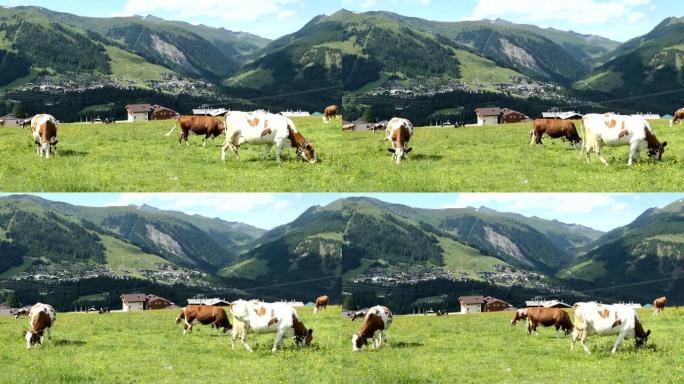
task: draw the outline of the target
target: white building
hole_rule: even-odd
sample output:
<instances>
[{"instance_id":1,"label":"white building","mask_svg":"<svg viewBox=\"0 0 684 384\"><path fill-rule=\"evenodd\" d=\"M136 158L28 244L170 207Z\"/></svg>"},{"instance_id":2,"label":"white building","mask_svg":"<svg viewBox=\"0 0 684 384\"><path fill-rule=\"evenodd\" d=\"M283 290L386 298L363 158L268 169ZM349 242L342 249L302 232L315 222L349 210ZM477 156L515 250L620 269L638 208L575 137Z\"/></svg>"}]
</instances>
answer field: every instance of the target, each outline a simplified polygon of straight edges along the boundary
<instances>
[{"instance_id":1,"label":"white building","mask_svg":"<svg viewBox=\"0 0 684 384\"><path fill-rule=\"evenodd\" d=\"M151 104L133 104L125 106L128 114L128 122L148 121L150 118L150 114L153 110Z\"/></svg>"},{"instance_id":2,"label":"white building","mask_svg":"<svg viewBox=\"0 0 684 384\"><path fill-rule=\"evenodd\" d=\"M309 117L312 115L308 112L299 110L300 111L284 111L280 113L282 116L291 118L294 117Z\"/></svg>"},{"instance_id":3,"label":"white building","mask_svg":"<svg viewBox=\"0 0 684 384\"><path fill-rule=\"evenodd\" d=\"M122 306L122 312L137 311L142 311L146 309L147 301L147 296L144 294L121 294Z\"/></svg>"}]
</instances>

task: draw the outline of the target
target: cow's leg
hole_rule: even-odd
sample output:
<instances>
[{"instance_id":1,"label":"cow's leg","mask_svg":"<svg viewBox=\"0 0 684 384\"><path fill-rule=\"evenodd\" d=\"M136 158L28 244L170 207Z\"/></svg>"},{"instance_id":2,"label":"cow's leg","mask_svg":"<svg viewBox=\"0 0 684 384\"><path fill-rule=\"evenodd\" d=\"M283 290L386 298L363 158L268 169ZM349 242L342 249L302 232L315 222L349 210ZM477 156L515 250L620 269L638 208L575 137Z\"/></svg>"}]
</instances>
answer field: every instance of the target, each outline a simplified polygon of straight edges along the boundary
<instances>
[{"instance_id":1,"label":"cow's leg","mask_svg":"<svg viewBox=\"0 0 684 384\"><path fill-rule=\"evenodd\" d=\"M189 323L186 317L185 322L184 331L184 335L185 335L192 332L192 324L190 321Z\"/></svg>"},{"instance_id":2,"label":"cow's leg","mask_svg":"<svg viewBox=\"0 0 684 384\"><path fill-rule=\"evenodd\" d=\"M234 144L231 138L226 137L224 144L222 148L222 161L226 161L226 153L229 148L235 155L238 162L239 161L240 161L239 151L239 147Z\"/></svg>"},{"instance_id":3,"label":"cow's leg","mask_svg":"<svg viewBox=\"0 0 684 384\"><path fill-rule=\"evenodd\" d=\"M241 340L243 345L248 352L253 352L252 348L248 345L247 340L247 332L248 331L244 330L241 336Z\"/></svg>"},{"instance_id":4,"label":"cow's leg","mask_svg":"<svg viewBox=\"0 0 684 384\"><path fill-rule=\"evenodd\" d=\"M602 154L602 150L601 149L597 149L596 152L597 156L604 165L607 166L609 165L606 159L604 158Z\"/></svg>"},{"instance_id":5,"label":"cow's leg","mask_svg":"<svg viewBox=\"0 0 684 384\"><path fill-rule=\"evenodd\" d=\"M588 332L585 330L582 334L580 340L581 346L582 344L583 348L587 354L591 354L591 352L586 343L586 339L588 335Z\"/></svg>"},{"instance_id":6,"label":"cow's leg","mask_svg":"<svg viewBox=\"0 0 684 384\"><path fill-rule=\"evenodd\" d=\"M386 332L387 331L383 330L381 332L380 344L379 347L380 347L385 343L387 342Z\"/></svg>"},{"instance_id":7,"label":"cow's leg","mask_svg":"<svg viewBox=\"0 0 684 384\"><path fill-rule=\"evenodd\" d=\"M282 143L278 143L276 146L276 160L279 165L281 162L282 147Z\"/></svg>"},{"instance_id":8,"label":"cow's leg","mask_svg":"<svg viewBox=\"0 0 684 384\"><path fill-rule=\"evenodd\" d=\"M272 147L272 145L266 145L262 156L262 160L268 160Z\"/></svg>"},{"instance_id":9,"label":"cow's leg","mask_svg":"<svg viewBox=\"0 0 684 384\"><path fill-rule=\"evenodd\" d=\"M616 353L619 348L620 348L623 341L626 336L626 332L624 331L619 333L617 339L611 352L612 353Z\"/></svg>"},{"instance_id":10,"label":"cow's leg","mask_svg":"<svg viewBox=\"0 0 684 384\"><path fill-rule=\"evenodd\" d=\"M208 136L205 136L205 138L203 142L203 148L206 147L208 140Z\"/></svg>"},{"instance_id":11,"label":"cow's leg","mask_svg":"<svg viewBox=\"0 0 684 384\"><path fill-rule=\"evenodd\" d=\"M281 346L284 335L284 331L283 331L279 329L277 330L273 345L272 350L273 353L277 352L278 347L280 347Z\"/></svg>"},{"instance_id":12,"label":"cow's leg","mask_svg":"<svg viewBox=\"0 0 684 384\"><path fill-rule=\"evenodd\" d=\"M47 328L48 340L51 340L51 327L49 327Z\"/></svg>"},{"instance_id":13,"label":"cow's leg","mask_svg":"<svg viewBox=\"0 0 684 384\"><path fill-rule=\"evenodd\" d=\"M638 142L634 142L630 144L630 148L628 162L628 166L634 165L633 164L635 159L638 159L637 155L639 152L639 144Z\"/></svg>"}]
</instances>

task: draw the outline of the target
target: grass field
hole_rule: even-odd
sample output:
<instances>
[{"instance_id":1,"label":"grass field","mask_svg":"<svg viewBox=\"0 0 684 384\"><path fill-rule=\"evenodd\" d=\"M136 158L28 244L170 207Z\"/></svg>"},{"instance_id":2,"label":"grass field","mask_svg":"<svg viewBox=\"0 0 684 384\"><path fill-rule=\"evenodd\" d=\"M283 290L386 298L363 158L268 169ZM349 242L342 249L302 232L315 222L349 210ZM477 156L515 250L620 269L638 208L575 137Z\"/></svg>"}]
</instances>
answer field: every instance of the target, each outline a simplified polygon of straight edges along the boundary
<instances>
[{"instance_id":1,"label":"grass field","mask_svg":"<svg viewBox=\"0 0 684 384\"><path fill-rule=\"evenodd\" d=\"M223 138L218 138L202 149L202 137L190 136L190 146L179 146L177 131L170 137L163 136L174 125L172 121L130 124L120 123L114 125L90 124L61 124L58 135L58 157L48 160L38 158L29 129L13 128L0 128L0 190L7 192L37 192L41 191L70 192L155 192L290 191L302 192L339 190L340 175L344 173L344 165L339 154L340 120L325 126L320 118L295 119L298 128L306 138L314 143L320 163L313 165L297 160L293 149L286 149L283 154L283 164L277 165L273 149L270 161L261 161L262 146L242 146L241 151L242 162L237 162L232 154L224 164L220 160Z\"/></svg>"},{"instance_id":2,"label":"grass field","mask_svg":"<svg viewBox=\"0 0 684 384\"><path fill-rule=\"evenodd\" d=\"M604 154L611 166L605 167L594 155L590 164L578 159L579 151L558 140L544 139L545 148L530 147L530 124L526 123L498 126L455 128L417 128L411 143L413 150L406 162L399 166L392 163L384 133L346 132L342 135L343 156L350 161L339 184L342 189L367 192L386 191L411 192L641 192L678 191L684 190L684 135L682 126L670 128L666 120L651 123L659 139L668 143L663 161L658 163L649 162L646 155L642 156L642 162L632 167L627 166L628 148L605 148Z\"/></svg>"},{"instance_id":3,"label":"grass field","mask_svg":"<svg viewBox=\"0 0 684 384\"><path fill-rule=\"evenodd\" d=\"M605 167L594 157L589 165L578 159L579 152L560 140L545 139L546 146L542 148L529 146L529 124L460 128L418 128L411 142L413 150L406 162L398 166L393 163L383 133L353 132L340 133L339 123L326 125L318 118L296 119L299 130L315 145L320 164L312 165L296 160L293 149L284 151L284 161L280 166L273 160L261 161L262 146L245 146L241 149L242 161L238 162L230 155L225 164L220 161L221 138L202 149L200 137L191 136L191 146L178 146L176 135L163 137L173 123L167 121L109 126L86 124L63 124L59 132L59 156L48 161L37 158L29 131L18 128L0 128L0 190L8 192L99 192L222 192L475 192L643 192L680 191L684 189L684 135L680 134L681 127L670 128L666 121L653 122L653 126L660 140L668 142L664 160L658 163L650 162L644 155L642 162L632 167L627 166L628 148L606 148L605 154L611 166Z\"/></svg>"},{"instance_id":4,"label":"grass field","mask_svg":"<svg viewBox=\"0 0 684 384\"><path fill-rule=\"evenodd\" d=\"M140 313L113 313L109 315L87 314L59 314L53 330L53 343L27 351L22 333L28 325L27 318L0 317L0 341L1 383L199 383L207 381L245 383L284 383L288 382L317 383L342 382L338 360L340 312L339 307L330 307L314 319L311 307L297 310L305 325L314 329L314 340L311 349L297 350L291 338L286 339L283 350L274 355L270 351L274 335L249 335L250 344L254 349L253 353L246 352L239 341L234 353L230 348L230 336L208 335L208 327L197 325L192 335L182 336L182 326L174 323L179 310L151 311Z\"/></svg>"},{"instance_id":5,"label":"grass field","mask_svg":"<svg viewBox=\"0 0 684 384\"><path fill-rule=\"evenodd\" d=\"M569 352L571 336L556 338L555 329L540 327L540 336L527 336L524 324L514 327L510 325L511 313L491 313L465 316L453 315L443 318L432 316L396 316L388 333L389 347L375 351L369 349L354 355L351 351L351 336L361 324L347 320L343 321L341 334L346 337L339 345L344 377L353 378L353 383L457 383L644 383L648 382L677 383L684 381L684 335L681 331L681 325L684 320L684 310L673 310L668 307L662 316L654 317L647 311L640 312L643 324L652 331L647 348L636 350L633 339L624 341L623 348L614 357L609 354L616 337L590 337L587 342L592 351L591 355L585 354L578 342L575 352Z\"/></svg>"}]
</instances>

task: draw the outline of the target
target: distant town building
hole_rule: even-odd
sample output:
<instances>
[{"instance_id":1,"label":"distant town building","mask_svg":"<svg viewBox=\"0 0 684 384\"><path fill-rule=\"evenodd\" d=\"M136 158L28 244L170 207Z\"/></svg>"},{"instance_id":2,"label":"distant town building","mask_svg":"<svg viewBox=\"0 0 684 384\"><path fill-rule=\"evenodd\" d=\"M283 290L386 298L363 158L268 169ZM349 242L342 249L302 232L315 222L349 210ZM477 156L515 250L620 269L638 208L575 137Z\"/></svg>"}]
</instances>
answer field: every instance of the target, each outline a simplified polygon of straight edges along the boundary
<instances>
[{"instance_id":1,"label":"distant town building","mask_svg":"<svg viewBox=\"0 0 684 384\"><path fill-rule=\"evenodd\" d=\"M230 302L226 300L223 299L213 298L208 299L200 298L187 299L188 305L195 305L218 306L230 306Z\"/></svg>"},{"instance_id":2,"label":"distant town building","mask_svg":"<svg viewBox=\"0 0 684 384\"><path fill-rule=\"evenodd\" d=\"M550 119L573 120L578 120L583 118L583 115L577 112L573 111L562 112L560 111L549 111L541 113L544 119Z\"/></svg>"},{"instance_id":3,"label":"distant town building","mask_svg":"<svg viewBox=\"0 0 684 384\"><path fill-rule=\"evenodd\" d=\"M658 114L651 113L647 113L645 114L634 114L631 116L637 117L641 117L646 120L657 120L661 119L661 116Z\"/></svg>"},{"instance_id":4,"label":"distant town building","mask_svg":"<svg viewBox=\"0 0 684 384\"><path fill-rule=\"evenodd\" d=\"M224 108L210 108L203 106L204 107L197 108L192 110L193 114L193 115L206 116L211 116L213 117L222 116L229 112L230 111Z\"/></svg>"},{"instance_id":5,"label":"distant town building","mask_svg":"<svg viewBox=\"0 0 684 384\"><path fill-rule=\"evenodd\" d=\"M477 124L478 126L516 123L531 119L523 113L506 108L492 107L494 108L479 108L475 110L478 119Z\"/></svg>"},{"instance_id":6,"label":"distant town building","mask_svg":"<svg viewBox=\"0 0 684 384\"><path fill-rule=\"evenodd\" d=\"M0 117L0 126L8 127L12 127L19 126L23 123L24 119L22 119L18 118L12 114L9 114L2 117Z\"/></svg>"},{"instance_id":7,"label":"distant town building","mask_svg":"<svg viewBox=\"0 0 684 384\"><path fill-rule=\"evenodd\" d=\"M122 294L121 296L123 312L164 309L176 307L175 304L169 300L155 295L139 294Z\"/></svg>"},{"instance_id":8,"label":"distant town building","mask_svg":"<svg viewBox=\"0 0 684 384\"><path fill-rule=\"evenodd\" d=\"M300 111L284 111L280 113L282 116L289 117L309 117L312 115L308 112L299 110Z\"/></svg>"},{"instance_id":9,"label":"distant town building","mask_svg":"<svg viewBox=\"0 0 684 384\"><path fill-rule=\"evenodd\" d=\"M535 299L526 301L526 307L535 307L556 308L571 308L572 306L568 304L558 300L546 300Z\"/></svg>"},{"instance_id":10,"label":"distant town building","mask_svg":"<svg viewBox=\"0 0 684 384\"><path fill-rule=\"evenodd\" d=\"M158 105L142 104L133 104L125 106L128 114L128 121L131 122L147 121L152 120L165 120L173 118L179 115L178 112L166 107Z\"/></svg>"},{"instance_id":11,"label":"distant town building","mask_svg":"<svg viewBox=\"0 0 684 384\"><path fill-rule=\"evenodd\" d=\"M461 310L460 312L464 314L483 312L494 312L507 310L512 307L511 304L497 298L490 296L462 296L458 298Z\"/></svg>"}]
</instances>

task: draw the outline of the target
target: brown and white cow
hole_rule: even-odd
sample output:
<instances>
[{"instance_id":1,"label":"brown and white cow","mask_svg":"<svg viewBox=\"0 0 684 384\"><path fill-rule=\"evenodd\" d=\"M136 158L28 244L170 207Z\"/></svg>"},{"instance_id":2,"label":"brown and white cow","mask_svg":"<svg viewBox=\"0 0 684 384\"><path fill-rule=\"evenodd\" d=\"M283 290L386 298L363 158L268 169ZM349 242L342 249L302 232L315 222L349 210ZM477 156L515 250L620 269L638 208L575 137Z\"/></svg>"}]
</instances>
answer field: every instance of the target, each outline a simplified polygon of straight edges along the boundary
<instances>
[{"instance_id":1,"label":"brown and white cow","mask_svg":"<svg viewBox=\"0 0 684 384\"><path fill-rule=\"evenodd\" d=\"M53 307L47 304L38 303L31 307L29 314L29 324L31 329L26 332L27 349L29 349L36 344L43 344L44 338L44 334L47 330L48 339L51 339L51 328L56 320L56 312Z\"/></svg>"},{"instance_id":2,"label":"brown and white cow","mask_svg":"<svg viewBox=\"0 0 684 384\"><path fill-rule=\"evenodd\" d=\"M670 123L670 126L673 126L684 120L684 108L677 110L674 114L673 118Z\"/></svg>"},{"instance_id":3,"label":"brown and white cow","mask_svg":"<svg viewBox=\"0 0 684 384\"><path fill-rule=\"evenodd\" d=\"M528 336L534 331L538 336L537 327L540 324L545 327L555 326L558 336L561 329L568 335L572 332L573 326L568 313L562 309L556 308L530 307L532 308L517 309L515 316L511 321L511 325L516 325L519 320L527 319Z\"/></svg>"},{"instance_id":4,"label":"brown and white cow","mask_svg":"<svg viewBox=\"0 0 684 384\"><path fill-rule=\"evenodd\" d=\"M352 337L352 350L355 352L359 352L364 345L367 345L368 339L373 339L373 348L376 349L380 348L387 339L386 334L387 329L391 326L393 319L392 313L386 306L374 306L367 311L365 315L365 320L362 326ZM357 317L355 316L352 321Z\"/></svg>"},{"instance_id":5,"label":"brown and white cow","mask_svg":"<svg viewBox=\"0 0 684 384\"><path fill-rule=\"evenodd\" d=\"M325 310L327 307L329 301L329 297L326 295L319 297L316 299L315 306L313 313L315 314L319 312L321 310Z\"/></svg>"},{"instance_id":6,"label":"brown and white cow","mask_svg":"<svg viewBox=\"0 0 684 384\"><path fill-rule=\"evenodd\" d=\"M33 117L31 121L32 134L36 145L36 150L38 155L48 158L52 155L55 155L57 151L57 136L58 122L52 115L46 114L40 114Z\"/></svg>"},{"instance_id":7,"label":"brown and white cow","mask_svg":"<svg viewBox=\"0 0 684 384\"><path fill-rule=\"evenodd\" d=\"M645 331L635 310L631 307L624 304L606 305L593 302L587 303L576 303L573 307L575 315L575 323L570 351L574 351L576 340L579 339L586 353L591 353L586 343L587 337L593 335L605 336L612 335L617 335L616 341L612 349L612 353L616 353L620 347L624 339L635 338L636 347L641 347L646 344L651 331Z\"/></svg>"},{"instance_id":8,"label":"brown and white cow","mask_svg":"<svg viewBox=\"0 0 684 384\"><path fill-rule=\"evenodd\" d=\"M207 142L210 137L214 139L225 133L225 123L218 118L206 116L180 116L172 129L164 136L169 137L177 127L180 127L179 136L179 145L185 140L186 144L189 145L188 140L189 132L191 131L197 135L205 135L203 146L206 146Z\"/></svg>"},{"instance_id":9,"label":"brown and white cow","mask_svg":"<svg viewBox=\"0 0 684 384\"><path fill-rule=\"evenodd\" d=\"M653 301L653 314L656 315L662 312L667 304L667 298L665 297L659 297Z\"/></svg>"},{"instance_id":10,"label":"brown and white cow","mask_svg":"<svg viewBox=\"0 0 684 384\"><path fill-rule=\"evenodd\" d=\"M387 150L393 154L393 158L398 165L412 149L409 145L409 142L413 135L413 125L409 120L400 118L393 118L388 122L385 130L386 134L386 139L392 143L392 147Z\"/></svg>"},{"instance_id":11,"label":"brown and white cow","mask_svg":"<svg viewBox=\"0 0 684 384\"><path fill-rule=\"evenodd\" d=\"M569 141L573 145L577 147L582 142L575 125L572 121L553 119L539 119L534 120L531 135L532 138L531 145L535 144L543 146L542 137L545 134L553 139L563 138Z\"/></svg>"},{"instance_id":12,"label":"brown and white cow","mask_svg":"<svg viewBox=\"0 0 684 384\"><path fill-rule=\"evenodd\" d=\"M336 105L332 105L327 107L324 111L324 121L326 124L330 122L331 118L333 120L337 117L338 111L338 106Z\"/></svg>"},{"instance_id":13,"label":"brown and white cow","mask_svg":"<svg viewBox=\"0 0 684 384\"><path fill-rule=\"evenodd\" d=\"M241 329L242 343L248 351L252 351L247 342L246 337L247 333L255 333L259 334L272 333L276 333L273 344L272 351L274 353L281 347L286 336L294 336L294 340L297 347L309 347L313 339L313 329L307 329L299 317L296 310L286 303L266 303L256 300L244 301L246 300L237 300L231 303L231 312L233 315L235 323L240 322L245 324L240 324Z\"/></svg>"},{"instance_id":14,"label":"brown and white cow","mask_svg":"<svg viewBox=\"0 0 684 384\"><path fill-rule=\"evenodd\" d=\"M189 305L184 307L176 319L176 324L177 324L184 320L184 335L192 332L193 322L196 321L203 325L207 325L211 324L211 327L224 332L224 333L232 328L225 310L219 307L200 305Z\"/></svg>"}]
</instances>

